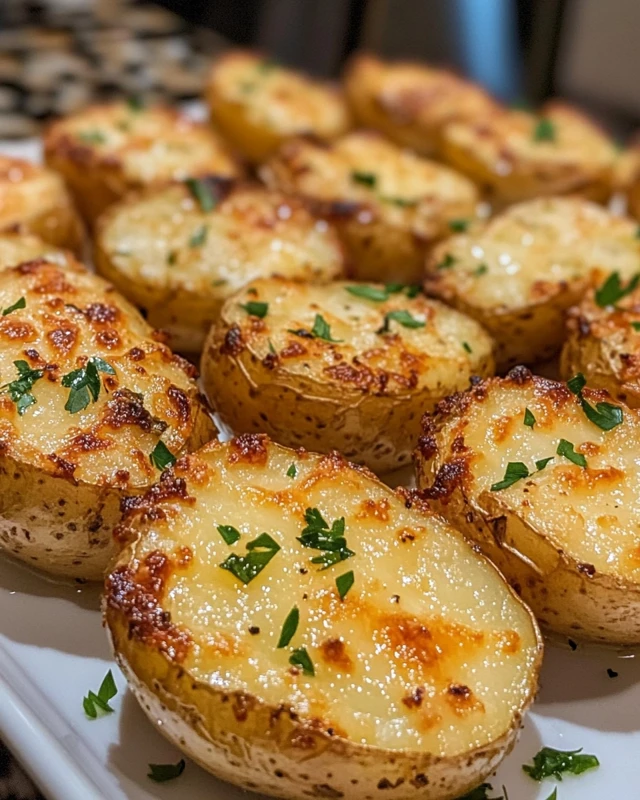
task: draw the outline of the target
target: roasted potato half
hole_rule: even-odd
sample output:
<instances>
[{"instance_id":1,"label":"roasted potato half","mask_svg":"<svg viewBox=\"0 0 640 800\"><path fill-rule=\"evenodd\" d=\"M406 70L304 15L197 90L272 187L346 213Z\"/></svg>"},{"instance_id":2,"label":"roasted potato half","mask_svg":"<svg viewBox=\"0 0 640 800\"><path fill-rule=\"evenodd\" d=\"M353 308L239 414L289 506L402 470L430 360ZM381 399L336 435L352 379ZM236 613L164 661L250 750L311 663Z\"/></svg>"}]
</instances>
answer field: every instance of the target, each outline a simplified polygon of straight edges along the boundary
<instances>
[{"instance_id":1,"label":"roasted potato half","mask_svg":"<svg viewBox=\"0 0 640 800\"><path fill-rule=\"evenodd\" d=\"M235 432L265 432L283 444L328 452L334 449L382 474L408 463L419 432L421 414L449 393L466 388L472 376L493 374L492 340L475 321L424 296L407 297L403 291L390 292L383 286L337 282L324 286L311 286L277 279L255 281L227 302L206 343L201 366L204 386L213 404Z\"/></svg>"},{"instance_id":2,"label":"roasted potato half","mask_svg":"<svg viewBox=\"0 0 640 800\"><path fill-rule=\"evenodd\" d=\"M114 205L100 220L97 227L95 259L98 271L110 280L133 302L146 310L149 324L169 332L171 346L182 352L200 353L210 326L217 318L225 300L252 279L277 274L293 279L322 282L341 277L344 266L343 251L335 231L324 221L312 216L299 200L257 185L237 185L210 179L193 180L186 184L175 185Z\"/></svg>"},{"instance_id":3,"label":"roasted potato half","mask_svg":"<svg viewBox=\"0 0 640 800\"><path fill-rule=\"evenodd\" d=\"M0 271L25 262L42 259L62 267L68 266L77 269L79 264L70 252L54 246L34 235L18 233L0 233Z\"/></svg>"},{"instance_id":4,"label":"roasted potato half","mask_svg":"<svg viewBox=\"0 0 640 800\"><path fill-rule=\"evenodd\" d=\"M441 136L444 125L455 120L471 122L479 117L498 112L499 106L481 87L465 80L448 71L412 62L384 62L368 54L359 54L350 61L345 72L344 81L346 95L354 118L360 125L379 130L399 145L408 147L423 155L436 155L441 146Z\"/></svg>"},{"instance_id":5,"label":"roasted potato half","mask_svg":"<svg viewBox=\"0 0 640 800\"><path fill-rule=\"evenodd\" d=\"M316 212L330 215L338 229L347 249L353 275L362 280L418 282L422 274L425 255L435 241L451 233L451 226L464 226L475 213L478 200L477 190L469 180L445 167L399 148L373 132L354 132L329 145L323 145L308 139L293 140L285 144L276 156L261 168L261 177L271 187L301 195Z\"/></svg>"},{"instance_id":6,"label":"roasted potato half","mask_svg":"<svg viewBox=\"0 0 640 800\"><path fill-rule=\"evenodd\" d=\"M196 175L211 174L227 177L236 177L242 172L222 141L205 124L193 122L176 110L163 106L142 107L134 102L118 102L110 104L91 106L53 123L44 136L44 151L47 164L63 176L85 218L92 223L112 203L123 198L130 190L159 185Z\"/></svg>"},{"instance_id":7,"label":"roasted potato half","mask_svg":"<svg viewBox=\"0 0 640 800\"><path fill-rule=\"evenodd\" d=\"M135 309L102 280L70 260L65 267L37 259L0 271L0 488L0 547L29 564L56 575L86 579L100 579L116 551L111 532L120 515L119 504L124 495L145 489L157 479L160 469L176 456L202 445L216 432L192 378L192 369L152 336L152 331Z\"/></svg>"},{"instance_id":8,"label":"roasted potato half","mask_svg":"<svg viewBox=\"0 0 640 800\"><path fill-rule=\"evenodd\" d=\"M496 340L496 355L499 371L517 364L543 361L558 353L565 337L565 313L593 285L604 281L609 273L618 271L624 281L640 271L640 239L636 236L637 225L628 219L616 217L600 206L579 198L540 198L511 207L491 220L485 227L452 237L435 248L427 261L426 291L479 321Z\"/></svg>"},{"instance_id":9,"label":"roasted potato half","mask_svg":"<svg viewBox=\"0 0 640 800\"><path fill-rule=\"evenodd\" d=\"M491 200L498 204L506 204L542 196L576 193L598 201L605 201L610 192L617 152L613 141L580 111L556 100L543 105L538 115L523 111L504 111L447 125L442 134L442 158L452 166L467 175L486 190Z\"/></svg>"},{"instance_id":10,"label":"roasted potato half","mask_svg":"<svg viewBox=\"0 0 640 800\"><path fill-rule=\"evenodd\" d=\"M225 444L212 444L180 460L145 497L132 502L117 534L128 544L105 586L105 617L117 659L153 725L204 768L240 786L281 798L338 797L360 800L383 794L394 800L452 800L482 781L513 746L523 715L535 693L542 645L530 612L508 588L497 571L411 492L397 493L335 453L323 456L273 445L264 435L245 435Z\"/></svg>"},{"instance_id":11,"label":"roasted potato half","mask_svg":"<svg viewBox=\"0 0 640 800\"><path fill-rule=\"evenodd\" d=\"M637 462L640 433L640 412L614 404L606 391L583 388L584 378L566 384L533 375L524 367L517 367L504 378L492 378L442 403L433 417L425 417L424 430L417 452L418 484L436 510L484 551L534 612L544 628L561 635L617 645L640 644L640 472Z\"/></svg>"},{"instance_id":12,"label":"roasted potato half","mask_svg":"<svg viewBox=\"0 0 640 800\"><path fill-rule=\"evenodd\" d=\"M631 285L624 284L615 273L611 278L595 291L588 294L578 306L570 310L568 317L568 336L563 347L560 367L563 377L568 379L579 373L584 373L591 387L606 390L615 398L634 408L640 408L640 288L627 293Z\"/></svg>"},{"instance_id":13,"label":"roasted potato half","mask_svg":"<svg viewBox=\"0 0 640 800\"><path fill-rule=\"evenodd\" d=\"M68 249L81 256L84 239L84 231L82 223L64 183L59 174L45 167L20 159L0 154L0 233L15 232L35 234L51 245Z\"/></svg>"},{"instance_id":14,"label":"roasted potato half","mask_svg":"<svg viewBox=\"0 0 640 800\"><path fill-rule=\"evenodd\" d=\"M229 143L251 162L260 163L274 153L285 140L295 136L311 134L322 139L331 139L344 133L349 128L349 116L345 100L337 88L281 66L257 53L233 49L216 60L212 67L206 89L206 95L213 122Z\"/></svg>"}]
</instances>

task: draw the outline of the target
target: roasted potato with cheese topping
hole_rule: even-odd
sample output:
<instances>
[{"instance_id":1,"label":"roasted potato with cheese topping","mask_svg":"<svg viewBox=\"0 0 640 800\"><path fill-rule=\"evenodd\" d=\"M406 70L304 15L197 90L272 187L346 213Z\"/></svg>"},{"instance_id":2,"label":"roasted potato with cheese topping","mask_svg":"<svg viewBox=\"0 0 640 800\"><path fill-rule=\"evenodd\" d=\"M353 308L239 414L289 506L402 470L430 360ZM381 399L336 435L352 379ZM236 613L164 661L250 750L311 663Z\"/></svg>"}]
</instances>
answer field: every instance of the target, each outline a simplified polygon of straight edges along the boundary
<instances>
[{"instance_id":1,"label":"roasted potato with cheese topping","mask_svg":"<svg viewBox=\"0 0 640 800\"><path fill-rule=\"evenodd\" d=\"M280 443L328 452L334 449L382 474L408 463L419 431L421 414L450 392L467 387L472 376L493 374L492 340L475 321L424 296L407 297L404 291L390 291L383 286L338 282L325 286L311 286L278 279L254 281L226 303L206 343L201 367L204 386L212 403L235 432L265 432Z\"/></svg>"},{"instance_id":2,"label":"roasted potato with cheese topping","mask_svg":"<svg viewBox=\"0 0 640 800\"><path fill-rule=\"evenodd\" d=\"M43 259L51 263L63 267L70 265L74 268L78 268L79 264L69 251L56 247L36 236L27 234L15 233L0 233L0 270L30 261Z\"/></svg>"},{"instance_id":3,"label":"roasted potato with cheese topping","mask_svg":"<svg viewBox=\"0 0 640 800\"><path fill-rule=\"evenodd\" d=\"M321 139L331 139L344 133L349 128L349 116L344 98L338 89L280 65L256 53L233 49L216 60L211 70L206 89L206 95L213 122L230 144L252 163L260 163L275 152L284 141L296 135L311 134Z\"/></svg>"},{"instance_id":4,"label":"roasted potato with cheese topping","mask_svg":"<svg viewBox=\"0 0 640 800\"><path fill-rule=\"evenodd\" d=\"M570 310L568 318L568 336L563 347L561 361L561 373L567 380L578 373L584 373L591 387L607 390L612 396L633 408L640 408L640 289L626 293L631 284L622 282L615 274L594 292L590 292L577 307Z\"/></svg>"},{"instance_id":5,"label":"roasted potato with cheese topping","mask_svg":"<svg viewBox=\"0 0 640 800\"><path fill-rule=\"evenodd\" d=\"M293 140L285 144L276 156L263 166L260 173L267 185L302 196L316 211L332 216L350 256L352 273L360 280L419 282L422 272L425 255L436 240L451 234L451 227L466 226L475 214L478 198L477 190L469 180L445 167L399 148L373 132L357 132L348 135L328 146L306 139Z\"/></svg>"},{"instance_id":6,"label":"roasted potato with cheese topping","mask_svg":"<svg viewBox=\"0 0 640 800\"><path fill-rule=\"evenodd\" d=\"M193 369L156 339L141 315L110 286L69 259L64 268L40 258L0 271L0 475L0 547L29 564L53 574L82 579L100 579L116 551L111 532L120 515L120 501L126 495L144 490L157 479L160 469L182 453L198 447L216 432L192 377Z\"/></svg>"},{"instance_id":7,"label":"roasted potato with cheese topping","mask_svg":"<svg viewBox=\"0 0 640 800\"><path fill-rule=\"evenodd\" d=\"M91 106L53 123L44 136L44 153L47 164L63 176L85 218L92 223L112 203L123 198L129 191L149 186L157 186L192 176L211 174L226 177L236 177L241 174L240 168L223 143L206 124L193 122L176 110L162 106L142 107L134 102L117 102L110 104Z\"/></svg>"},{"instance_id":8,"label":"roasted potato with cheese topping","mask_svg":"<svg viewBox=\"0 0 640 800\"><path fill-rule=\"evenodd\" d=\"M0 233L15 232L34 234L55 247L63 247L81 256L84 239L83 225L62 179L55 171L23 160L0 154Z\"/></svg>"},{"instance_id":9,"label":"roasted potato with cheese topping","mask_svg":"<svg viewBox=\"0 0 640 800\"><path fill-rule=\"evenodd\" d=\"M536 615L543 627L560 635L617 645L640 644L640 473L637 462L640 433L640 412L614 404L608 392L584 387L584 380L572 381L569 385L532 375L525 367L517 367L505 378L491 378L441 403L434 416L425 418L425 430L417 451L418 484L433 507L472 541L493 561Z\"/></svg>"},{"instance_id":10,"label":"roasted potato with cheese topping","mask_svg":"<svg viewBox=\"0 0 640 800\"><path fill-rule=\"evenodd\" d=\"M200 353L210 326L217 318L225 300L252 279L276 274L299 280L324 282L341 276L344 264L343 251L335 232L326 222L312 216L298 199L255 185L233 185L225 181L202 179L163 189L116 204L100 219L97 228L95 259L98 271L110 280L133 302L146 310L149 323L168 332L172 347L182 352Z\"/></svg>"},{"instance_id":11,"label":"roasted potato with cheese topping","mask_svg":"<svg viewBox=\"0 0 640 800\"><path fill-rule=\"evenodd\" d=\"M637 225L627 219L614 216L600 206L579 198L539 198L511 207L488 222L484 229L477 228L465 234L455 236L437 246L428 259L425 291L478 320L496 340L498 369L503 370L516 364L540 362L550 358L559 351L565 336L565 312L585 294L589 287L604 280L610 272L618 271L624 280L640 271L640 241L636 234Z\"/></svg>"},{"instance_id":12,"label":"roasted potato with cheese topping","mask_svg":"<svg viewBox=\"0 0 640 800\"><path fill-rule=\"evenodd\" d=\"M117 533L128 544L106 583L104 608L116 658L153 725L205 769L244 788L281 798L338 797L360 800L380 795L397 800L450 800L466 793L491 773L513 745L524 713L535 693L542 645L529 611L507 587L498 572L413 494L393 491L337 454L322 456L271 444L266 436L245 435L225 444L214 443L178 461L144 497L133 501Z\"/></svg>"},{"instance_id":13,"label":"roasted potato with cheese topping","mask_svg":"<svg viewBox=\"0 0 640 800\"><path fill-rule=\"evenodd\" d=\"M384 62L368 54L359 54L350 61L345 72L344 81L346 95L355 120L363 126L379 130L399 145L408 147L423 155L437 154L441 146L441 134L445 125L455 120L471 122L479 117L499 112L499 106L481 87L463 79L449 71L411 62Z\"/></svg>"},{"instance_id":14,"label":"roasted potato with cheese topping","mask_svg":"<svg viewBox=\"0 0 640 800\"><path fill-rule=\"evenodd\" d=\"M613 141L579 110L560 102L553 100L541 108L538 115L523 111L504 111L463 121L452 122L443 130L441 155L444 161L471 178L486 190L491 200L500 205L543 196L574 193L599 201L606 200L610 192L617 152Z\"/></svg>"}]
</instances>

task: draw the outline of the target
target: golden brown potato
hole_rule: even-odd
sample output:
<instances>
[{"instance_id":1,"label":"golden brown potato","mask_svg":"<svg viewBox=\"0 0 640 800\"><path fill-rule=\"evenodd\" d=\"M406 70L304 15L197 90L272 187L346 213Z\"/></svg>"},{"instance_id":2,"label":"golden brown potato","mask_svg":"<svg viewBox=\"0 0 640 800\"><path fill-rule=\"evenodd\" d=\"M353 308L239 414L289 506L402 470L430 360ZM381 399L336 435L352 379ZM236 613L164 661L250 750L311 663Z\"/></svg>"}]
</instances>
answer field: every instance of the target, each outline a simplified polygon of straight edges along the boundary
<instances>
[{"instance_id":1,"label":"golden brown potato","mask_svg":"<svg viewBox=\"0 0 640 800\"><path fill-rule=\"evenodd\" d=\"M419 157L388 142L374 132L357 132L348 135L328 146L310 140L300 139L286 143L277 155L261 168L261 176L269 186L300 195L318 212L331 215L347 248L353 274L360 280L418 282L422 274L425 255L436 240L451 233L450 225L465 225L475 214L478 195L471 181L441 165Z\"/></svg>"},{"instance_id":2,"label":"golden brown potato","mask_svg":"<svg viewBox=\"0 0 640 800\"><path fill-rule=\"evenodd\" d=\"M36 235L49 244L71 250L77 255L81 254L84 241L84 231L82 223L61 177L54 171L27 161L0 154L0 233L11 232L29 233Z\"/></svg>"},{"instance_id":3,"label":"golden brown potato","mask_svg":"<svg viewBox=\"0 0 640 800\"><path fill-rule=\"evenodd\" d=\"M78 269L78 263L70 252L56 247L34 235L18 233L0 233L0 271L19 264L35 260L44 260L62 267L69 266Z\"/></svg>"},{"instance_id":4,"label":"golden brown potato","mask_svg":"<svg viewBox=\"0 0 640 800\"><path fill-rule=\"evenodd\" d=\"M530 613L508 588L495 569L412 493L393 491L337 454L326 456L285 449L254 433L223 444L214 443L180 460L145 497L130 506L117 535L129 543L105 585L105 617L117 660L155 728L204 768L239 786L280 798L345 798L359 800L382 796L398 800L449 800L460 797L491 773L514 744L524 713L535 695L542 645ZM340 546L327 549L327 537Z\"/></svg>"},{"instance_id":5,"label":"golden brown potato","mask_svg":"<svg viewBox=\"0 0 640 800\"><path fill-rule=\"evenodd\" d=\"M611 403L607 392L561 383L532 375L525 367L517 367L506 377L483 381L468 392L443 401L432 418L425 417L425 431L417 450L418 483L436 510L483 550L532 609L544 627L561 635L619 645L640 643L640 470L636 459L640 442L640 413Z\"/></svg>"},{"instance_id":6,"label":"golden brown potato","mask_svg":"<svg viewBox=\"0 0 640 800\"><path fill-rule=\"evenodd\" d=\"M64 268L40 258L0 271L0 543L0 547L31 565L60 576L99 580L116 551L111 532L120 515L120 502L125 495L141 491L157 479L161 465L207 441L216 432L192 378L193 368L152 337L152 331L135 309L110 286L69 259Z\"/></svg>"},{"instance_id":7,"label":"golden brown potato","mask_svg":"<svg viewBox=\"0 0 640 800\"><path fill-rule=\"evenodd\" d=\"M313 217L298 199L255 185L236 185L208 179L201 179L132 198L110 208L98 223L96 238L96 263L98 271L110 280L133 302L146 310L149 323L168 332L172 347L182 352L199 353L212 323L217 319L224 301L252 279L276 274L298 280L322 282L342 276L344 263L343 253L335 231L324 221Z\"/></svg>"},{"instance_id":8,"label":"golden brown potato","mask_svg":"<svg viewBox=\"0 0 640 800\"><path fill-rule=\"evenodd\" d=\"M44 147L46 163L63 176L85 218L92 223L112 203L123 198L130 190L159 185L197 175L215 175L225 177L237 177L242 171L219 139L205 124L193 122L175 110L163 106L141 107L135 102L118 102L111 104L91 106L53 123L45 134Z\"/></svg>"},{"instance_id":9,"label":"golden brown potato","mask_svg":"<svg viewBox=\"0 0 640 800\"><path fill-rule=\"evenodd\" d=\"M471 376L493 374L492 342L480 326L472 320L423 296L409 297L402 291L390 292L382 286L338 282L324 286L303 285L283 280L256 280L227 302L207 341L201 366L204 386L213 404L235 432L264 431L281 443L328 452L334 449L382 474L408 463L420 428L420 415L448 393L468 387Z\"/></svg>"},{"instance_id":10,"label":"golden brown potato","mask_svg":"<svg viewBox=\"0 0 640 800\"><path fill-rule=\"evenodd\" d=\"M217 59L212 68L206 88L206 96L214 123L230 144L252 163L260 163L274 153L286 139L310 133L322 139L331 139L344 133L349 128L349 117L345 101L338 89L281 66L257 53L241 50L232 50Z\"/></svg>"},{"instance_id":11,"label":"golden brown potato","mask_svg":"<svg viewBox=\"0 0 640 800\"><path fill-rule=\"evenodd\" d=\"M423 155L437 154L440 148L443 126L455 120L471 122L482 116L499 112L499 106L481 87L467 81L448 71L412 62L384 62L369 54L359 54L350 61L344 76L345 92L355 120L361 125L379 130L399 145L409 147Z\"/></svg>"},{"instance_id":12,"label":"golden brown potato","mask_svg":"<svg viewBox=\"0 0 640 800\"><path fill-rule=\"evenodd\" d=\"M520 363L536 363L550 358L559 351L565 336L565 313L590 287L603 281L609 273L617 270L625 280L640 270L640 239L636 236L637 225L630 220L614 216L600 206L578 198L540 198L513 206L491 220L484 228L450 238L436 246L428 261L424 290L479 321L496 340L498 369L503 370Z\"/></svg>"},{"instance_id":13,"label":"golden brown potato","mask_svg":"<svg viewBox=\"0 0 640 800\"><path fill-rule=\"evenodd\" d=\"M541 108L538 115L522 111L505 111L447 125L443 133L442 158L487 190L490 198L500 205L542 196L575 193L603 202L609 196L617 152L612 140L579 110L553 100Z\"/></svg>"},{"instance_id":14,"label":"golden brown potato","mask_svg":"<svg viewBox=\"0 0 640 800\"><path fill-rule=\"evenodd\" d=\"M616 272L594 292L590 292L577 307L570 310L568 320L568 335L563 348L561 362L561 373L567 380L578 373L583 373L592 387L607 390L612 396L633 408L640 408L640 289L629 291L638 281L623 283Z\"/></svg>"}]
</instances>

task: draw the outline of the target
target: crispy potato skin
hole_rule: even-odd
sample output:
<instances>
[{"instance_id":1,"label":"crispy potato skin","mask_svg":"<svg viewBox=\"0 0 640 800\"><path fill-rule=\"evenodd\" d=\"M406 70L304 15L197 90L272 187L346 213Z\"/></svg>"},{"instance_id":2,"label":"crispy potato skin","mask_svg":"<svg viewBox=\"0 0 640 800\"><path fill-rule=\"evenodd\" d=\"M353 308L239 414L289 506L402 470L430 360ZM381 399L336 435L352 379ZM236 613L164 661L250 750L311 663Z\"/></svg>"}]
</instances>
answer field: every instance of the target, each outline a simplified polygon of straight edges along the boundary
<instances>
[{"instance_id":1,"label":"crispy potato skin","mask_svg":"<svg viewBox=\"0 0 640 800\"><path fill-rule=\"evenodd\" d=\"M118 519L121 497L144 490L159 474L148 458L160 438L175 455L197 448L216 432L187 365L156 339L137 311L107 284L68 257L63 267L40 258L0 271L0 305L4 310L23 296L26 306L0 318L0 536L0 547L33 566L60 576L98 580L117 551L111 533ZM89 357L99 357L116 373L100 372L98 400L72 413L65 408L72 390L62 385L63 377L86 364ZM21 415L8 385L20 377L15 362L23 362L31 369L41 371L30 389L34 400Z\"/></svg>"},{"instance_id":2,"label":"crispy potato skin","mask_svg":"<svg viewBox=\"0 0 640 800\"><path fill-rule=\"evenodd\" d=\"M313 209L331 216L346 246L352 274L360 280L419 282L422 273L425 255L436 240L450 234L450 221L474 217L479 195L471 182L446 167L399 148L373 132L354 132L327 146L307 139L293 140L285 144L276 156L263 166L260 173L267 185L303 196Z\"/></svg>"},{"instance_id":3,"label":"crispy potato skin","mask_svg":"<svg viewBox=\"0 0 640 800\"><path fill-rule=\"evenodd\" d=\"M493 375L492 341L478 324L439 303L420 296L410 300L401 292L380 303L356 297L346 289L355 285L337 282L327 286L307 286L279 279L255 281L227 301L207 340L201 366L203 383L211 401L235 432L265 432L283 444L328 452L334 449L382 474L408 463L420 428L420 415L452 391L466 388L473 375ZM380 334L387 312L408 311L416 321L425 321L422 328L411 329L391 320L388 333ZM311 336L317 313L330 325L331 342ZM267 302L269 310L263 320L248 314L241 306L251 302Z\"/></svg>"},{"instance_id":4,"label":"crispy potato skin","mask_svg":"<svg viewBox=\"0 0 640 800\"><path fill-rule=\"evenodd\" d=\"M86 220L92 224L108 206L124 197L129 191L149 186L158 186L194 175L211 174L232 178L241 175L241 169L219 138L204 124L193 122L174 109L158 106L136 110L124 101L112 104L94 105L52 123L44 136L44 154L47 165L62 175Z\"/></svg>"},{"instance_id":5,"label":"crispy potato skin","mask_svg":"<svg viewBox=\"0 0 640 800\"><path fill-rule=\"evenodd\" d=\"M218 201L213 211L205 212L183 183L150 192L113 206L100 220L97 227L95 260L98 271L110 280L133 302L146 310L148 323L169 332L171 347L181 352L200 354L207 334L226 299L255 277L277 275L310 282L324 282L343 276L345 258L337 234L326 222L311 215L300 200L260 186L202 179L206 187ZM205 229L201 244L193 245L194 235Z\"/></svg>"},{"instance_id":6,"label":"crispy potato skin","mask_svg":"<svg viewBox=\"0 0 640 800\"><path fill-rule=\"evenodd\" d=\"M527 112L503 110L493 114L447 125L443 132L441 155L444 161L468 176L486 189L491 199L498 204L507 204L542 196L576 193L596 201L605 202L610 192L617 152L611 139L579 110L560 102L552 101L543 106L537 116ZM548 121L552 127L552 140L536 139L536 131L541 119Z\"/></svg>"},{"instance_id":7,"label":"crispy potato skin","mask_svg":"<svg viewBox=\"0 0 640 800\"><path fill-rule=\"evenodd\" d=\"M636 527L640 477L636 463L640 421L639 412L623 407L623 424L606 432L588 420L578 400L564 384L532 375L525 367L517 367L505 378L486 379L467 393L444 400L432 417L425 416L424 432L415 454L419 486L427 500L492 560L533 611L543 628L564 636L615 645L631 645L640 643L640 542ZM490 487L504 478L508 462L523 462L533 474L504 489L490 491ZM567 439L588 460L586 469L555 453L560 439ZM603 390L584 389L584 397L592 405L612 399ZM526 407L536 418L532 429L523 424ZM553 455L553 459L542 471L536 472L535 462Z\"/></svg>"},{"instance_id":8,"label":"crispy potato skin","mask_svg":"<svg viewBox=\"0 0 640 800\"><path fill-rule=\"evenodd\" d=\"M214 62L207 83L206 96L213 122L230 144L252 163L260 163L277 151L283 142L295 136L311 134L321 139L332 139L346 132L350 125L348 110L341 91L334 87L273 63L260 54L243 50L234 50L226 53Z\"/></svg>"},{"instance_id":9,"label":"crispy potato skin","mask_svg":"<svg viewBox=\"0 0 640 800\"><path fill-rule=\"evenodd\" d=\"M563 378L568 379L580 372L586 376L590 386L605 390L614 397L633 408L640 408L640 333L632 326L640 323L640 290L636 290L616 303L615 307L602 308L597 305L594 292L590 292L577 307L571 309L567 321L568 335L563 347L560 367Z\"/></svg>"},{"instance_id":10,"label":"crispy potato skin","mask_svg":"<svg viewBox=\"0 0 640 800\"><path fill-rule=\"evenodd\" d=\"M364 800L381 792L394 799L454 800L488 776L513 745L523 715L535 692L542 645L530 613L507 588L495 570L410 491L394 493L365 470L349 465L338 453L320 456L271 444L265 435L245 435L224 445L213 443L178 462L145 497L131 504L116 534L127 544L105 587L104 615L117 660L153 725L204 768L240 786L281 798L336 797ZM324 571L309 561L315 552L299 544L305 509L316 507L329 522L343 516L347 542L354 556ZM281 547L263 571L246 585L218 564L266 528ZM300 611L299 625L288 646L277 648L283 621L294 604ZM290 666L291 649L304 645L315 668L313 678ZM215 524L237 524L242 536L236 546L227 545L215 530ZM340 600L333 579L349 568L354 571L354 586Z\"/></svg>"},{"instance_id":11,"label":"crispy potato skin","mask_svg":"<svg viewBox=\"0 0 640 800\"><path fill-rule=\"evenodd\" d=\"M84 241L84 228L62 179L56 172L32 163L0 154L0 233L18 232L36 235L53 246L71 250L77 255L81 254Z\"/></svg>"},{"instance_id":12,"label":"crispy potato skin","mask_svg":"<svg viewBox=\"0 0 640 800\"><path fill-rule=\"evenodd\" d=\"M600 284L609 273L617 270L626 281L640 270L640 240L636 235L636 225L631 220L614 216L601 207L582 198L540 198L515 205L490 220L485 227L475 226L465 234L455 236L438 244L428 258L425 291L474 318L484 326L496 341L496 358L499 372L521 363L531 364L549 359L559 351L565 336L565 316L568 309L580 300L591 286Z\"/></svg>"},{"instance_id":13,"label":"crispy potato skin","mask_svg":"<svg viewBox=\"0 0 640 800\"><path fill-rule=\"evenodd\" d=\"M408 147L425 156L437 154L441 147L441 136L444 125L456 120L471 122L480 116L498 112L498 104L478 86L463 79L448 71L410 62L384 62L369 54L358 54L350 60L344 75L345 92L354 117L360 125L378 130L399 145Z\"/></svg>"}]
</instances>

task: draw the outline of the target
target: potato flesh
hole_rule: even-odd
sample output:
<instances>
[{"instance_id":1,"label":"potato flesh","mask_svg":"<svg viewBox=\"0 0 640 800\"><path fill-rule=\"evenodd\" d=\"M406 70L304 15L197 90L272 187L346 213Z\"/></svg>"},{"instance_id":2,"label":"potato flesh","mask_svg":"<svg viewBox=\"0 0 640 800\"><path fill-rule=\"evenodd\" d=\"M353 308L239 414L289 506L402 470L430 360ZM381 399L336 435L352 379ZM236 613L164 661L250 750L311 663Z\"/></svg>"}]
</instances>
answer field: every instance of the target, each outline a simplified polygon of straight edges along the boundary
<instances>
[{"instance_id":1,"label":"potato flesh","mask_svg":"<svg viewBox=\"0 0 640 800\"><path fill-rule=\"evenodd\" d=\"M468 491L482 503L481 495L504 478L508 462L524 462L531 473L535 471L535 461L554 456L544 470L503 490L491 494L495 500L521 518L533 529L548 537L557 547L581 563L594 566L597 572L621 577L634 581L640 581L640 530L636 521L640 518L640 472L637 467L637 443L640 432L640 417L637 412L625 408L623 424L606 433L587 419L577 400L571 399L560 406L549 393L541 390L494 386L482 403L471 404L464 427L452 420L441 435L449 444L458 433L463 433L465 445L472 451L472 483ZM573 443L577 451L585 454L588 466L586 470L555 453L561 438ZM533 413L536 423L532 429L523 423L526 407ZM604 398L599 396L590 400L593 405Z\"/></svg>"},{"instance_id":2,"label":"potato flesh","mask_svg":"<svg viewBox=\"0 0 640 800\"><path fill-rule=\"evenodd\" d=\"M58 205L69 205L70 201L62 180L57 173L28 162L6 156L0 155L0 229L27 222L31 218L44 213L53 211Z\"/></svg>"},{"instance_id":3,"label":"potato flesh","mask_svg":"<svg viewBox=\"0 0 640 800\"><path fill-rule=\"evenodd\" d=\"M156 551L188 554L186 565L178 566L169 577L162 605L176 625L189 631L194 643L182 665L195 679L221 691L247 691L275 707L291 705L304 719L316 718L350 740L394 749L409 748L446 755L481 746L504 734L528 698L539 653L535 632L527 613L489 566L438 518L411 511L388 488L331 457L303 456L271 445L267 464L248 464L228 458L219 446L190 459L198 482L187 487L196 502L175 504L168 524L151 523L133 549L137 561ZM302 546L297 540L304 527L304 510L317 506L329 523L344 515L347 544L357 555L322 571L309 560L319 552ZM233 552L245 553L245 544L266 530L282 548L247 587L219 565ZM293 647L306 647L315 667L315 678L291 671L288 660ZM276 649L285 617L294 605L300 609L300 624L288 648ZM341 603L334 579L352 569L356 583ZM243 534L236 545L228 546L216 530L216 525L233 525ZM462 702L450 686L466 686L470 692ZM296 464L297 477L286 476L292 462Z\"/></svg>"},{"instance_id":4,"label":"potato flesh","mask_svg":"<svg viewBox=\"0 0 640 800\"><path fill-rule=\"evenodd\" d=\"M62 267L68 266L74 263L67 252L43 241L36 236L15 234L0 234L0 270L14 266L32 260L41 258Z\"/></svg>"},{"instance_id":5,"label":"potato flesh","mask_svg":"<svg viewBox=\"0 0 640 800\"><path fill-rule=\"evenodd\" d=\"M470 307L487 310L516 309L540 302L562 289L564 284L604 278L608 272L618 271L626 280L640 270L640 241L636 235L637 225L629 220L614 217L601 207L589 202L570 198L535 199L516 205L490 222L484 230L476 234L455 236L439 245L430 260L430 273L436 271L434 287L437 294L452 293ZM449 254L455 261L448 269L436 269Z\"/></svg>"},{"instance_id":6,"label":"potato flesh","mask_svg":"<svg viewBox=\"0 0 640 800\"><path fill-rule=\"evenodd\" d=\"M112 212L102 230L101 244L112 262L122 274L145 285L152 285L170 297L176 288L205 297L227 297L254 277L275 274L306 280L329 280L342 272L342 254L335 236L324 221L315 219L294 201L289 201L282 195L257 188L237 189L210 213L204 213L185 187L175 186L118 207ZM202 245L193 246L190 242L204 224L207 231Z\"/></svg>"}]
</instances>

